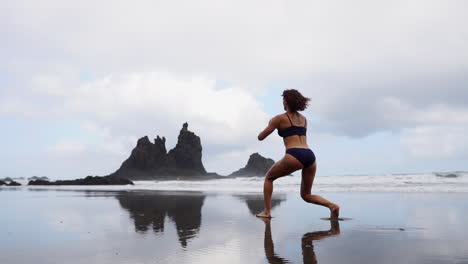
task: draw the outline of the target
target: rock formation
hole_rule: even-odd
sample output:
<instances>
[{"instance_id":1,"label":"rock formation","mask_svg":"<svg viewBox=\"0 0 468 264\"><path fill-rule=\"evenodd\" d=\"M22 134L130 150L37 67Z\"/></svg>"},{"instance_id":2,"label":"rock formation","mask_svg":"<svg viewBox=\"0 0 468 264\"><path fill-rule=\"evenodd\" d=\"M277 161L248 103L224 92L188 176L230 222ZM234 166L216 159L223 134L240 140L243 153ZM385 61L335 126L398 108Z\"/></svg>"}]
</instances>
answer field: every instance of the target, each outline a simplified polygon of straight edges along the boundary
<instances>
[{"instance_id":1,"label":"rock formation","mask_svg":"<svg viewBox=\"0 0 468 264\"><path fill-rule=\"evenodd\" d=\"M27 179L30 181L35 180L40 180L49 181L49 178L45 176L33 176Z\"/></svg>"},{"instance_id":2,"label":"rock formation","mask_svg":"<svg viewBox=\"0 0 468 264\"><path fill-rule=\"evenodd\" d=\"M202 163L202 148L200 138L190 131L188 131L188 124L184 123L182 128L178 137L178 141L175 147L169 151L167 157L168 163L167 161L168 168L172 169L175 174L182 173L182 175L189 174L206 174L206 171Z\"/></svg>"},{"instance_id":3,"label":"rock formation","mask_svg":"<svg viewBox=\"0 0 468 264\"><path fill-rule=\"evenodd\" d=\"M0 179L0 186L4 185L7 186L20 186L22 185L11 178L9 177L7 177L3 179Z\"/></svg>"},{"instance_id":4,"label":"rock formation","mask_svg":"<svg viewBox=\"0 0 468 264\"><path fill-rule=\"evenodd\" d=\"M246 166L230 174L229 177L239 177L246 176L244 177L253 176L264 176L265 174L271 167L274 163L274 160L270 159L271 158L266 158L257 153L254 153L250 155L250 156Z\"/></svg>"},{"instance_id":5,"label":"rock formation","mask_svg":"<svg viewBox=\"0 0 468 264\"><path fill-rule=\"evenodd\" d=\"M87 177L83 179L69 180L59 180L52 182L45 180L33 180L28 182L28 185L126 185L128 184L133 185L133 182L127 179L121 178L117 178L106 176L102 177L96 176L87 176Z\"/></svg>"},{"instance_id":6,"label":"rock formation","mask_svg":"<svg viewBox=\"0 0 468 264\"><path fill-rule=\"evenodd\" d=\"M206 179L219 177L214 173L207 173L202 163L202 148L200 138L192 132L188 130L188 124L184 123L179 135L176 146L167 153L165 144L166 140L164 136L161 139L158 135L153 144L146 136L139 139L135 148L133 149L129 158L123 162L120 168L109 176L113 177L126 178L134 180L155 179L172 179L176 178L191 179Z\"/></svg>"},{"instance_id":7,"label":"rock formation","mask_svg":"<svg viewBox=\"0 0 468 264\"><path fill-rule=\"evenodd\" d=\"M440 177L451 178L455 178L459 177L459 175L455 173L435 173L436 176Z\"/></svg>"},{"instance_id":8,"label":"rock formation","mask_svg":"<svg viewBox=\"0 0 468 264\"><path fill-rule=\"evenodd\" d=\"M21 186L21 184L13 180L11 181L7 184L5 185L8 186Z\"/></svg>"}]
</instances>

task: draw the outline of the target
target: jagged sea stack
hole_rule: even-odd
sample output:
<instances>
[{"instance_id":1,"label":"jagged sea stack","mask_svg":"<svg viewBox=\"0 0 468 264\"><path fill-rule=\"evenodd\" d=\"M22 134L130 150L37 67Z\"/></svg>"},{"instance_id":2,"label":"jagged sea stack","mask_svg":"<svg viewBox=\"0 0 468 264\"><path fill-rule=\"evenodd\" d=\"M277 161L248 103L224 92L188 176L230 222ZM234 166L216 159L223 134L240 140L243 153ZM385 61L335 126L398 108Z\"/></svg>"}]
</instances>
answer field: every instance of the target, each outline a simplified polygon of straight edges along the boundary
<instances>
[{"instance_id":1,"label":"jagged sea stack","mask_svg":"<svg viewBox=\"0 0 468 264\"><path fill-rule=\"evenodd\" d=\"M188 124L184 123L182 128L179 134L176 146L167 153L165 143L165 138L157 136L153 144L146 136L139 139L129 158L125 160L119 169L109 176L125 178L133 180L172 179L176 178L183 179L204 179L208 176L218 176L212 173L207 173L202 163L202 149L200 137L188 130Z\"/></svg>"},{"instance_id":2,"label":"jagged sea stack","mask_svg":"<svg viewBox=\"0 0 468 264\"><path fill-rule=\"evenodd\" d=\"M202 163L202 149L200 137L199 137L192 132L188 130L188 124L184 123L182 128L179 134L177 143L175 147L168 152L167 159L168 171L174 175L178 174L187 175L196 175L198 174L203 175L207 173Z\"/></svg>"}]
</instances>

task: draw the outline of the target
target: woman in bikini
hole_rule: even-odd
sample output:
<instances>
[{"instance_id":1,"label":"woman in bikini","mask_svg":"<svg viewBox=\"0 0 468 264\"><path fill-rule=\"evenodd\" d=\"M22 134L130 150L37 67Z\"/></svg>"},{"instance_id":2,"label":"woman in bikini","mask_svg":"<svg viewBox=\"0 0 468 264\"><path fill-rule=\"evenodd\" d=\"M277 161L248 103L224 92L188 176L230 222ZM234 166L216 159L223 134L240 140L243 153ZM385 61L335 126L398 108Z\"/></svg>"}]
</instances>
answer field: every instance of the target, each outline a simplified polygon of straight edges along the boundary
<instances>
[{"instance_id":1,"label":"woman in bikini","mask_svg":"<svg viewBox=\"0 0 468 264\"><path fill-rule=\"evenodd\" d=\"M285 156L279 161L274 164L265 175L264 188L264 196L265 210L255 216L262 217L271 218L270 209L271 211L271 200L273 189L273 181L280 177L288 175L300 169L302 170L301 191L301 196L304 201L326 207L330 209L330 219L338 218L340 207L318 195L311 194L311 190L315 175L317 166L315 156L313 152L308 146L306 140L307 119L297 111L304 111L307 106L310 99L305 97L298 91L294 89L283 90L283 105L286 113L280 114L272 118L267 126L258 136L258 140L262 141L276 129L278 130L278 134L282 137L286 150Z\"/></svg>"}]
</instances>

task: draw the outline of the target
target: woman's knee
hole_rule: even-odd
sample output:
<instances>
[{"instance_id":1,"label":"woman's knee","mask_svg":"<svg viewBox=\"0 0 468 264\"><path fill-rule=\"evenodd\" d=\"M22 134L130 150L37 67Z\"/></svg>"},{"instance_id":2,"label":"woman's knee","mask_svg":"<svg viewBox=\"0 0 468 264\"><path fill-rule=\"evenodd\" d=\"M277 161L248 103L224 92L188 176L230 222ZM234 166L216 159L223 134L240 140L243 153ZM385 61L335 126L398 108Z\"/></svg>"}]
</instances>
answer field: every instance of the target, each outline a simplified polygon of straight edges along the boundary
<instances>
[{"instance_id":1,"label":"woman's knee","mask_svg":"<svg viewBox=\"0 0 468 264\"><path fill-rule=\"evenodd\" d=\"M301 191L301 197L304 201L308 201L305 199L307 199L310 194L311 196L311 193L309 192Z\"/></svg>"},{"instance_id":2,"label":"woman's knee","mask_svg":"<svg viewBox=\"0 0 468 264\"><path fill-rule=\"evenodd\" d=\"M278 178L278 172L277 165L278 167L278 162L277 162L266 172L265 176L265 180L273 181Z\"/></svg>"},{"instance_id":3,"label":"woman's knee","mask_svg":"<svg viewBox=\"0 0 468 264\"><path fill-rule=\"evenodd\" d=\"M269 171L268 171L265 176L265 180L272 181L276 180L278 177Z\"/></svg>"}]
</instances>

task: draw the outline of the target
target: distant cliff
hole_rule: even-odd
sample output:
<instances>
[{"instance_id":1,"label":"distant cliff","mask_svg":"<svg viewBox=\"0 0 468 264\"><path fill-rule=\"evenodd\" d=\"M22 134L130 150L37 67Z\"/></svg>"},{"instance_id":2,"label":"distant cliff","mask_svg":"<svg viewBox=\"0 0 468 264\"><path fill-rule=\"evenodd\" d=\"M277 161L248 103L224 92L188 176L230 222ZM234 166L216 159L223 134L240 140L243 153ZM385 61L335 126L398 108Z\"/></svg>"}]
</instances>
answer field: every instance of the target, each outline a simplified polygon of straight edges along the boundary
<instances>
[{"instance_id":1,"label":"distant cliff","mask_svg":"<svg viewBox=\"0 0 468 264\"><path fill-rule=\"evenodd\" d=\"M9 186L21 186L21 184L15 181L11 178L9 177L7 177L3 179L0 179L0 186L4 186L2 185Z\"/></svg>"},{"instance_id":2,"label":"distant cliff","mask_svg":"<svg viewBox=\"0 0 468 264\"><path fill-rule=\"evenodd\" d=\"M257 153L254 153L250 155L250 156L246 166L230 174L229 177L256 176L264 176L274 163L274 160L270 159L271 158L266 158Z\"/></svg>"},{"instance_id":3,"label":"distant cliff","mask_svg":"<svg viewBox=\"0 0 468 264\"><path fill-rule=\"evenodd\" d=\"M38 179L29 181L27 185L134 185L134 183L128 179L111 177L107 176L102 177L100 176L88 176L82 179L68 180L61 180L53 181Z\"/></svg>"},{"instance_id":4,"label":"distant cliff","mask_svg":"<svg viewBox=\"0 0 468 264\"><path fill-rule=\"evenodd\" d=\"M170 179L176 177L182 179L203 179L216 178L220 175L213 173L207 173L202 163L202 149L200 137L188 130L188 124L184 123L182 128L179 134L176 146L167 153L165 144L166 138L157 136L153 144L146 135L139 139L135 148L133 149L129 158L123 162L120 168L109 176L114 177L125 178L133 180L158 179Z\"/></svg>"}]
</instances>

